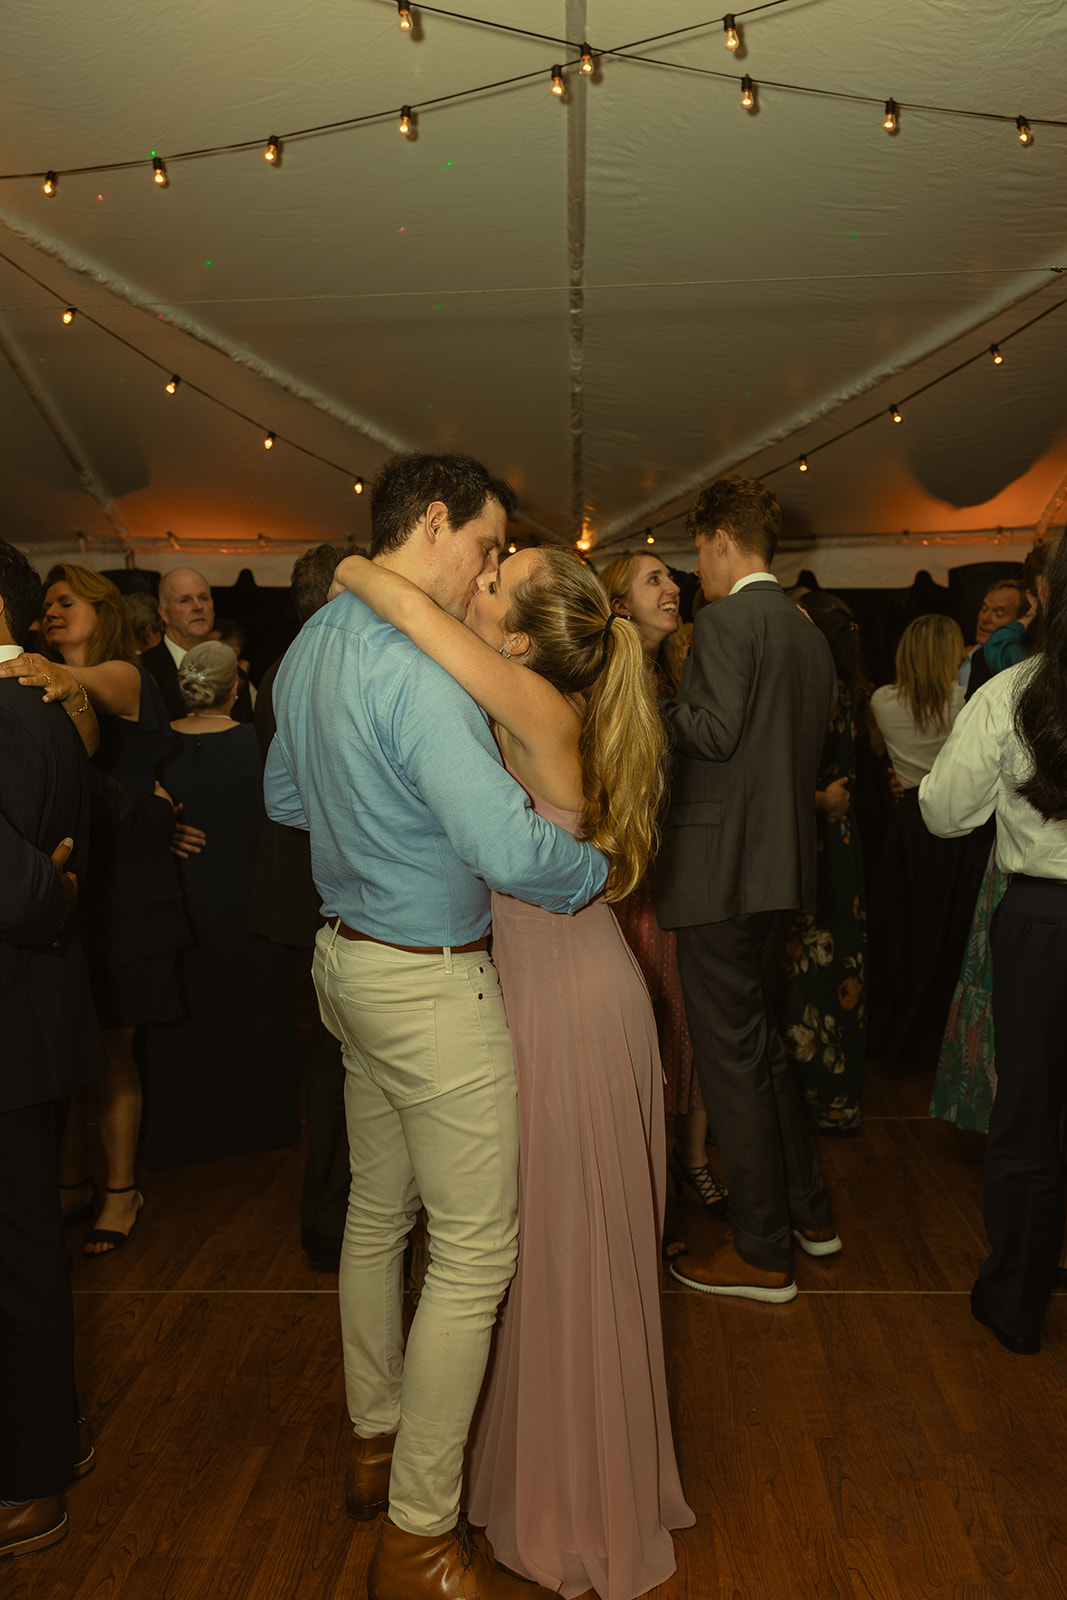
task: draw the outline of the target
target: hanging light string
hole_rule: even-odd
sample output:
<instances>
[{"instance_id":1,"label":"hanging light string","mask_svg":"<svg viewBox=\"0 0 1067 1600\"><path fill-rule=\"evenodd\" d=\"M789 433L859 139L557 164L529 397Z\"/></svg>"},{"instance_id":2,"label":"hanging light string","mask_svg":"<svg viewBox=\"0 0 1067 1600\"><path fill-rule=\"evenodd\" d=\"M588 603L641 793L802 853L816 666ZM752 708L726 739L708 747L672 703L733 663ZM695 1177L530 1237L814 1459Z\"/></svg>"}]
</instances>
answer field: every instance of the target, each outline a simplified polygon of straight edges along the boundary
<instances>
[{"instance_id":1,"label":"hanging light string","mask_svg":"<svg viewBox=\"0 0 1067 1600\"><path fill-rule=\"evenodd\" d=\"M829 448L896 411L978 362L993 360L998 366L994 352L999 353L1002 346L1025 332L1067 304L1067 297L1063 297L1008 333L999 336L995 344L982 349L931 380L906 394L890 407L883 406L862 420L816 445L808 446L804 452L759 474L757 481L762 481L791 468L805 473L811 470L808 464L814 455ZM635 538L642 532L645 536L686 518L688 507L657 520L616 534L595 546L598 551L609 549L623 540ZM736 462L732 471L743 465L749 455ZM972 332L960 338L972 338Z\"/></svg>"},{"instance_id":2,"label":"hanging light string","mask_svg":"<svg viewBox=\"0 0 1067 1600\"><path fill-rule=\"evenodd\" d=\"M609 57L667 70L684 72L742 85L741 75L635 53L641 46L669 41L728 19L713 18L613 47L602 48L513 27L492 20L439 9L440 15L538 39L573 50L577 59L564 63L564 71L580 68L583 51L594 58ZM15 173L0 173L0 181L42 180L48 194L56 194L60 178L132 170L154 163L157 180L166 184L163 162L182 162L264 149L262 133L253 138L175 152L161 158L156 151L148 158ZM897 113L906 110L953 117L1009 123L1017 128L1022 143L1031 143L1033 127L1067 128L1064 119L1040 118L895 100ZM550 69L541 68L406 105L409 112L429 109L543 79ZM269 136L277 143L348 130L395 118L403 108L395 106ZM773 80L754 80L756 87L885 108L885 98ZM787 0L766 0L765 4L730 14L735 19L779 6ZM440 8L416 7L429 12Z\"/></svg>"},{"instance_id":3,"label":"hanging light string","mask_svg":"<svg viewBox=\"0 0 1067 1600\"><path fill-rule=\"evenodd\" d=\"M5 253L0 252L0 259L51 297L56 304L64 306L63 322L72 322L79 317L169 378L163 389L173 395L179 388L193 392L255 428L264 439L269 438L271 443L267 448L273 448L275 444L284 444L305 456L343 474L354 483L356 493L363 493L364 480L360 474L276 431L197 384L174 373L172 366L161 362L84 310L71 306L47 284Z\"/></svg>"}]
</instances>

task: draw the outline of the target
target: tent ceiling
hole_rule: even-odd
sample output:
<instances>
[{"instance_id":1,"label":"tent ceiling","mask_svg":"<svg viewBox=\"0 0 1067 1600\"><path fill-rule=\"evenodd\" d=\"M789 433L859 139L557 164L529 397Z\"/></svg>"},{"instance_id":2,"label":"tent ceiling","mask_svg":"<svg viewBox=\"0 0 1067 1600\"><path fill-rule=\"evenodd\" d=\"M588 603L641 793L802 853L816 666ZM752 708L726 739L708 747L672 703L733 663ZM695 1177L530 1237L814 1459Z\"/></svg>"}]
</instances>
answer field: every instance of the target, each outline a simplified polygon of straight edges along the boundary
<instances>
[{"instance_id":1,"label":"tent ceiling","mask_svg":"<svg viewBox=\"0 0 1067 1600\"><path fill-rule=\"evenodd\" d=\"M834 541L1032 527L1067 474L1067 309L1010 335L1066 295L1067 237L1061 182L1066 118L1067 5L1006 8L989 0L789 0L739 17L744 44L736 59L724 50L721 18L638 0L493 0L489 20L611 50L672 27L693 30L601 61L592 80L569 69L563 102L549 94L549 67L577 59L572 48L424 9L411 36L398 31L395 0L322 0L300 9L265 0L145 8L128 0L41 8L13 0L4 18L10 89L0 108L0 366L6 531L25 544L113 538L224 541L366 536L368 503L351 489L399 448L470 450L515 482L530 525L615 550L683 509L699 485L724 470L771 471L793 538ZM396 110L530 72L535 78L419 111L413 140L398 135ZM261 158L267 135L379 113L360 126L285 141L277 170ZM174 153L245 141L252 149L181 161ZM881 103L890 93L902 106L900 132L883 132ZM1008 121L942 116L917 104L996 113ZM737 103L742 72L758 84L754 113ZM874 104L773 87L776 83L873 98ZM167 158L168 187L151 182L150 151ZM65 169L129 161L132 169L75 174ZM1035 125L1029 149L1016 139L1017 113ZM253 420L245 422L192 391L194 384ZM50 168L62 174L49 198L36 175ZM661 549L678 542L678 519L659 530ZM67 302L101 324L58 317ZM935 381L974 354L984 358L944 382ZM162 390L171 371L184 379L175 397Z\"/></svg>"}]
</instances>

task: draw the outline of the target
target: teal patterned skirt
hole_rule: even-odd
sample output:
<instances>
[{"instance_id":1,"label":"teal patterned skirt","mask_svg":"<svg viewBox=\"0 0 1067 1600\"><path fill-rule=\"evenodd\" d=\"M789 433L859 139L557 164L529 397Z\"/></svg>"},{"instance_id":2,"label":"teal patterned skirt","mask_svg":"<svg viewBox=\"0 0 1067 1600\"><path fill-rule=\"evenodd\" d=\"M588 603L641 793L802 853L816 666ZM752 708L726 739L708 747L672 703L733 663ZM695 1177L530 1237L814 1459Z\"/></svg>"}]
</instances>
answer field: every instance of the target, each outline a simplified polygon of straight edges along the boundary
<instances>
[{"instance_id":1,"label":"teal patterned skirt","mask_svg":"<svg viewBox=\"0 0 1067 1600\"><path fill-rule=\"evenodd\" d=\"M960 976L952 999L935 1079L929 1113L970 1131L987 1132L996 1085L992 998L992 964L988 933L992 917L1005 892L1009 879L997 869L991 856L980 890Z\"/></svg>"}]
</instances>

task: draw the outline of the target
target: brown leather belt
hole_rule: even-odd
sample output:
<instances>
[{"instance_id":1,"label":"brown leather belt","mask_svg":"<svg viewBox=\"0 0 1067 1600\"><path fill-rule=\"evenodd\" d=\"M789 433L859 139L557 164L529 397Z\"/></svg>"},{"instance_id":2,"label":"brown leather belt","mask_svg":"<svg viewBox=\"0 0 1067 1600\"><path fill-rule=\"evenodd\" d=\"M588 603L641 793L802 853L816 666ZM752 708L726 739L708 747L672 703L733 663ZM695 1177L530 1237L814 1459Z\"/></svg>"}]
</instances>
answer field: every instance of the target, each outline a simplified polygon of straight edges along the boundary
<instances>
[{"instance_id":1,"label":"brown leather belt","mask_svg":"<svg viewBox=\"0 0 1067 1600\"><path fill-rule=\"evenodd\" d=\"M332 926L337 935L351 941L373 942L393 949L416 954L442 954L446 948L455 953L470 953L488 950L488 937L462 945L445 947L440 946L426 947L418 947L392 943L366 934L351 928L338 918Z\"/></svg>"}]
</instances>

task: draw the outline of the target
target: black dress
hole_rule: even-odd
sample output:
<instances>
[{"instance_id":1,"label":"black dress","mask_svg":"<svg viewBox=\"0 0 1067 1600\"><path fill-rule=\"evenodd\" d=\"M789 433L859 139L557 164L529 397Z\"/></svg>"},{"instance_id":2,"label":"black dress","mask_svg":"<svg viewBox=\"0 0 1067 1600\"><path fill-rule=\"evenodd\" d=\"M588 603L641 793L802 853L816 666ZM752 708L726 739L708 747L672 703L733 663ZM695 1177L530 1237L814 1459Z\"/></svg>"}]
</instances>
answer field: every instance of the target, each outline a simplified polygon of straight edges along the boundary
<instances>
[{"instance_id":1,"label":"black dress","mask_svg":"<svg viewBox=\"0 0 1067 1600\"><path fill-rule=\"evenodd\" d=\"M181 1015L181 1002L175 976L175 953L190 937L174 860L167 843L116 825L114 817L94 802L92 820L92 851L79 902L79 919L99 1021L104 1028L133 1027L143 1023L167 1022ZM141 690L137 721L105 714L100 717L100 744L93 761L102 773L131 789L152 795L158 768L175 741L162 698L148 673L140 666Z\"/></svg>"},{"instance_id":2,"label":"black dress","mask_svg":"<svg viewBox=\"0 0 1067 1600\"><path fill-rule=\"evenodd\" d=\"M217 1159L235 1153L292 1144L298 1139L296 977L294 952L243 931L245 904L263 818L261 763L254 728L245 724L218 734L176 734L176 748L161 770L160 781L182 808L184 821L203 829L208 839L204 851L181 862L180 870L195 942L179 957L179 980L187 1014L184 1021L145 1030L143 1158L154 1169Z\"/></svg>"}]
</instances>

